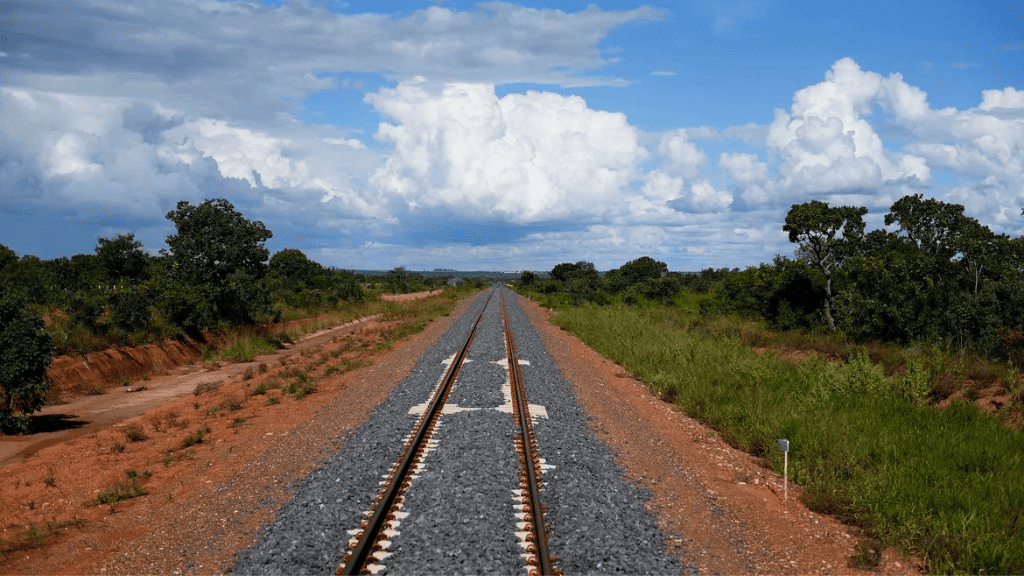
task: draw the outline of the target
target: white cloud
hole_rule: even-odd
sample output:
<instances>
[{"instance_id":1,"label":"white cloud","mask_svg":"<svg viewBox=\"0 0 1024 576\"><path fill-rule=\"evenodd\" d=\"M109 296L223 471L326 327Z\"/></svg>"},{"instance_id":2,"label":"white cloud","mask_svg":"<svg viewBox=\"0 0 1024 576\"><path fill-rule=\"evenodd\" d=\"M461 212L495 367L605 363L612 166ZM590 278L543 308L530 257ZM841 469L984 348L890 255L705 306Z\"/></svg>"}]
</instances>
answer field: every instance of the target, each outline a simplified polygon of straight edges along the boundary
<instances>
[{"instance_id":1,"label":"white cloud","mask_svg":"<svg viewBox=\"0 0 1024 576\"><path fill-rule=\"evenodd\" d=\"M708 164L708 160L704 152L696 147L689 139L688 131L684 129L678 129L666 133L661 136L659 147L659 152L667 161L667 167L671 172L681 175L686 178L692 178L698 175Z\"/></svg>"},{"instance_id":2,"label":"white cloud","mask_svg":"<svg viewBox=\"0 0 1024 576\"><path fill-rule=\"evenodd\" d=\"M986 90L982 92L983 100L979 108L981 110L989 111L998 108L1024 109L1024 90L1019 90L1012 87L1007 87L1001 90Z\"/></svg>"},{"instance_id":3,"label":"white cloud","mask_svg":"<svg viewBox=\"0 0 1024 576\"><path fill-rule=\"evenodd\" d=\"M676 76L677 72L673 70L667 69L652 71L650 75L657 76L667 77L672 76Z\"/></svg>"},{"instance_id":4,"label":"white cloud","mask_svg":"<svg viewBox=\"0 0 1024 576\"><path fill-rule=\"evenodd\" d=\"M89 97L0 89L0 124L4 125L8 136L0 145L0 188L6 196L35 196L44 201L66 206L100 206L117 211L129 211L140 217L162 216L168 206L181 199L193 200L220 193L237 193L260 186L263 192L287 197L291 190L317 190L322 198L337 199L337 208L359 213L364 217L383 216L382 207L367 203L350 184L360 165L364 174L374 163L371 153L350 143L338 130L328 127L293 126L289 129L276 128L277 134L234 126L230 122L205 118L189 119L152 103L124 98Z\"/></svg>"},{"instance_id":5,"label":"white cloud","mask_svg":"<svg viewBox=\"0 0 1024 576\"><path fill-rule=\"evenodd\" d=\"M706 180L701 180L692 184L689 189L689 194L683 201L684 205L695 212L720 212L728 209L733 200L733 196L726 192L717 190Z\"/></svg>"},{"instance_id":6,"label":"white cloud","mask_svg":"<svg viewBox=\"0 0 1024 576\"><path fill-rule=\"evenodd\" d=\"M646 158L648 152L640 146L638 130L628 124L623 114L590 110L580 97L530 91L496 98L493 85L471 84L447 84L438 93L425 83L403 83L394 89L386 89L367 96L367 101L396 124L382 123L376 137L396 147L392 154L370 179L380 190L402 196L412 206L440 207L476 216L497 216L517 223L553 220L576 216L597 218L620 210L618 199L635 175L638 164Z\"/></svg>"},{"instance_id":7,"label":"white cloud","mask_svg":"<svg viewBox=\"0 0 1024 576\"><path fill-rule=\"evenodd\" d=\"M763 184L768 178L768 168L767 163L761 162L755 154L737 153L722 153L718 164L735 180L742 185Z\"/></svg>"},{"instance_id":8,"label":"white cloud","mask_svg":"<svg viewBox=\"0 0 1024 576\"><path fill-rule=\"evenodd\" d=\"M335 87L338 73L353 72L380 74L399 82L420 74L437 81L488 82L533 82L571 86L618 85L626 80L594 74L609 62L597 47L612 29L627 23L662 19L664 13L648 6L626 11L603 11L594 6L578 12L521 7L505 2L482 2L471 12L433 6L402 15L333 13L305 2L289 2L276 8L263 3L178 0L139 0L131 2L109 2L102 0L68 0L57 4L17 5L4 13L5 23L20 32L19 50L30 57L10 64L4 75L8 86L30 86L38 90L73 94L128 95L150 99L197 116L268 121L283 112L296 114L305 94Z\"/></svg>"},{"instance_id":9,"label":"white cloud","mask_svg":"<svg viewBox=\"0 0 1024 576\"><path fill-rule=\"evenodd\" d=\"M838 192L903 184L923 187L929 185L931 176L927 164L921 159L887 151L881 140L865 117L870 115L874 104L886 103L901 117L912 120L921 116L926 110L922 91L905 84L897 73L886 79L874 72L865 72L849 57L836 62L827 74L825 81L802 89L795 94L791 111L777 110L767 138L769 150L781 157L778 183L781 189L796 196Z\"/></svg>"}]
</instances>

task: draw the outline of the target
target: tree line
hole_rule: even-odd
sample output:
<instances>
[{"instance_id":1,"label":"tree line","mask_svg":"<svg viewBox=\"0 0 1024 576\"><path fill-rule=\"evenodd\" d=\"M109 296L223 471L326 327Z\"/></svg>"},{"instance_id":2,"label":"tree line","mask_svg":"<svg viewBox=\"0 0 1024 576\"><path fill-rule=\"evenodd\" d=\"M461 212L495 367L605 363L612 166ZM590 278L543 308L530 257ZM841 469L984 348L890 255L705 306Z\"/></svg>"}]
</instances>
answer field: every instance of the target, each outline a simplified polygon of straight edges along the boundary
<instances>
[{"instance_id":1,"label":"tree line","mask_svg":"<svg viewBox=\"0 0 1024 576\"><path fill-rule=\"evenodd\" d=\"M772 262L729 275L716 288L712 308L758 316L775 328L800 328L842 333L854 342L878 341L905 344L918 342L961 349L971 348L996 359L1009 359L1021 365L1024 323L1024 239L993 233L987 226L964 214L964 207L915 194L896 200L883 220L895 230L878 229L865 234L865 207L835 206L816 200L792 206L782 228L798 246L795 259L778 256Z\"/></svg>"},{"instance_id":2,"label":"tree line","mask_svg":"<svg viewBox=\"0 0 1024 576\"><path fill-rule=\"evenodd\" d=\"M866 207L832 206L818 199L792 206L781 228L797 246L794 257L779 255L770 262L742 269L706 269L696 273L669 272L667 265L646 255L601 275L589 261L557 264L545 280L533 272L524 272L519 284L541 294L565 294L570 304L669 304L683 291L709 295L701 304L702 313L735 313L764 320L770 328L842 333L853 342L925 343L948 348L973 349L997 360L1010 360L1024 367L1024 239L996 233L965 213L964 206L916 195L897 199L883 219L888 228L865 232Z\"/></svg>"},{"instance_id":3,"label":"tree line","mask_svg":"<svg viewBox=\"0 0 1024 576\"><path fill-rule=\"evenodd\" d=\"M9 248L0 244L0 430L23 429L29 415L42 407L48 386L44 375L54 355L99 349L111 345L136 344L166 337L202 337L203 332L225 327L279 322L283 307L312 311L362 299L366 278L351 271L324 267L297 249L284 249L271 256L264 243L273 236L262 222L248 220L226 199L212 199L196 205L183 201L165 216L175 225L175 232L166 238L168 248L151 257L131 233L98 239L92 253L44 260L32 255L19 256ZM382 290L404 292L443 286L447 278L426 278L399 268L371 280ZM44 330L43 313L48 316L50 327Z\"/></svg>"}]
</instances>

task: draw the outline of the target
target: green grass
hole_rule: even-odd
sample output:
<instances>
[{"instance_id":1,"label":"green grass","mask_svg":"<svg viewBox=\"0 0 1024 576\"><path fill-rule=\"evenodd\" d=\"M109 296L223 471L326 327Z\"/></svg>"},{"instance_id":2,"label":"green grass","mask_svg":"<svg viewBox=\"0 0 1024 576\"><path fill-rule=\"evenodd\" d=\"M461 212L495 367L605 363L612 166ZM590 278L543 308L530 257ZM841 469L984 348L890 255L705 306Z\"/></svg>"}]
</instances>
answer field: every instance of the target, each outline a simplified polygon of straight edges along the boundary
<instances>
[{"instance_id":1,"label":"green grass","mask_svg":"<svg viewBox=\"0 0 1024 576\"><path fill-rule=\"evenodd\" d=\"M52 521L40 526L35 524L30 525L28 529L16 535L13 540L6 540L0 537L0 560L5 559L9 554L23 550L33 549L42 546L48 542L50 538L62 534L62 530L68 528L80 528L85 525L85 521L80 519L72 519L58 522Z\"/></svg>"},{"instance_id":2,"label":"green grass","mask_svg":"<svg viewBox=\"0 0 1024 576\"><path fill-rule=\"evenodd\" d=\"M112 504L135 497L141 496L146 494L145 489L141 486L133 478L128 482L118 482L112 487L100 493L97 498L96 504Z\"/></svg>"},{"instance_id":3,"label":"green grass","mask_svg":"<svg viewBox=\"0 0 1024 576\"><path fill-rule=\"evenodd\" d=\"M868 352L855 353L845 362L829 362L819 355L798 364L755 352L745 343L742 324L732 334L710 329L691 313L666 307L634 308L620 307L565 308L552 320L648 383L657 394L718 430L729 443L762 458L781 473L782 454L774 448L777 437L791 440L790 471L794 481L804 486L810 507L861 527L882 544L925 556L930 573L1024 573L1024 436L966 402L956 402L948 409L938 410L926 403L933 377L922 362L905 374L888 375L884 366L874 364Z\"/></svg>"},{"instance_id":4,"label":"green grass","mask_svg":"<svg viewBox=\"0 0 1024 576\"><path fill-rule=\"evenodd\" d=\"M258 355L274 353L280 346L280 342L263 330L249 329L240 329L228 333L222 346L216 355L217 359L224 359L241 362L250 362Z\"/></svg>"},{"instance_id":5,"label":"green grass","mask_svg":"<svg viewBox=\"0 0 1024 576\"><path fill-rule=\"evenodd\" d=\"M203 443L205 440L205 435L209 433L211 429L205 425L203 427L198 429L192 434L188 435L182 440L181 445L182 449L188 448L197 444Z\"/></svg>"}]
</instances>

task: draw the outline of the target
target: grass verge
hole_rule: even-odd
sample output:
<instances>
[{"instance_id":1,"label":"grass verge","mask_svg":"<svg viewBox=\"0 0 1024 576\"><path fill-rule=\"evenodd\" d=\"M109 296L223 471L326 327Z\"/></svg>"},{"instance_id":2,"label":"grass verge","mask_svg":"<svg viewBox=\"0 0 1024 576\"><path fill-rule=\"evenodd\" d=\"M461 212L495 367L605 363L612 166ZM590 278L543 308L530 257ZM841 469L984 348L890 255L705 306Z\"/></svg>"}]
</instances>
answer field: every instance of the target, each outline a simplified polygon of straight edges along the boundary
<instances>
[{"instance_id":1,"label":"grass verge","mask_svg":"<svg viewBox=\"0 0 1024 576\"><path fill-rule=\"evenodd\" d=\"M782 453L772 449L778 437L791 440L790 468L794 481L804 486L810 507L861 527L884 545L924 556L931 573L1024 573L1024 458L1020 449L1024 436L966 402L954 402L948 409L938 410L925 403L932 380L918 368L889 375L865 353L852 355L846 362L829 362L817 355L797 364L751 350L740 336L705 330L691 313L672 308L582 307L562 309L552 322L573 333L604 356L624 366L663 398L716 429L733 445L760 457L781 473Z\"/></svg>"}]
</instances>

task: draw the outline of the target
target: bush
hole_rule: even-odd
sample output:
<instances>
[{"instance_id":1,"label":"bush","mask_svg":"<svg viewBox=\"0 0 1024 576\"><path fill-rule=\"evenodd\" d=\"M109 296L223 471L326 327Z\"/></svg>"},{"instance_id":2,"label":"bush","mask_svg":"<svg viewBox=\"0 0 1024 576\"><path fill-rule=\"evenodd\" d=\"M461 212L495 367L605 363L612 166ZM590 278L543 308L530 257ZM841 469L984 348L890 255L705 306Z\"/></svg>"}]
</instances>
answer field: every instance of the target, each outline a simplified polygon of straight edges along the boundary
<instances>
[{"instance_id":1,"label":"bush","mask_svg":"<svg viewBox=\"0 0 1024 576\"><path fill-rule=\"evenodd\" d=\"M29 415L43 407L50 383L44 378L54 353L54 345L51 336L44 332L44 323L40 314L29 308L21 298L4 298L0 303L0 430L24 430Z\"/></svg>"},{"instance_id":2,"label":"bush","mask_svg":"<svg viewBox=\"0 0 1024 576\"><path fill-rule=\"evenodd\" d=\"M172 281L164 292L158 306L165 319L178 328L181 332L195 336L203 329L212 327L214 323L212 310L202 288L193 286L189 286Z\"/></svg>"},{"instance_id":3,"label":"bush","mask_svg":"<svg viewBox=\"0 0 1024 576\"><path fill-rule=\"evenodd\" d=\"M103 295L99 294L93 295L79 292L70 297L67 311L75 324L82 326L93 332L98 332L98 327L97 325L99 318L103 313L105 304Z\"/></svg>"},{"instance_id":4,"label":"bush","mask_svg":"<svg viewBox=\"0 0 1024 576\"><path fill-rule=\"evenodd\" d=\"M152 325L150 308L154 300L151 289L146 286L129 286L112 294L109 300L110 306L110 322L113 326L130 333L137 332L150 332Z\"/></svg>"}]
</instances>

